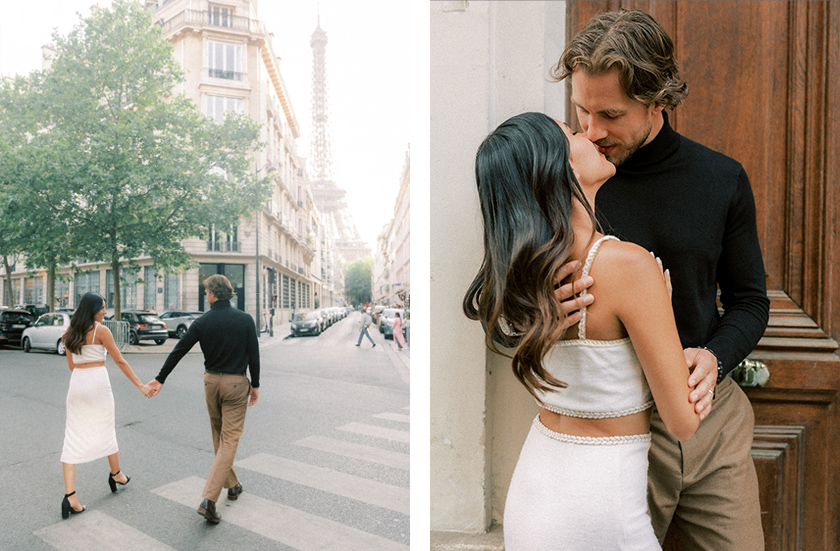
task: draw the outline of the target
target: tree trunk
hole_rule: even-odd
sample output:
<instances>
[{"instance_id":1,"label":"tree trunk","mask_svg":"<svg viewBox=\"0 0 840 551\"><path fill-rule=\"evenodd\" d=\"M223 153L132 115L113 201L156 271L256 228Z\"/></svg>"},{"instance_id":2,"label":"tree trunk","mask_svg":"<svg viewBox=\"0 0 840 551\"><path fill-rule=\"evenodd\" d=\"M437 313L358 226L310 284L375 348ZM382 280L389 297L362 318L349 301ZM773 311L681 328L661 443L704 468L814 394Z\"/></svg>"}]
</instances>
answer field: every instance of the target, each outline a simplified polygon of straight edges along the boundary
<instances>
[{"instance_id":1,"label":"tree trunk","mask_svg":"<svg viewBox=\"0 0 840 551\"><path fill-rule=\"evenodd\" d=\"M121 320L121 303L120 280L120 264L119 253L115 252L112 257L111 265L113 281L114 303L114 320L118 321Z\"/></svg>"},{"instance_id":2,"label":"tree trunk","mask_svg":"<svg viewBox=\"0 0 840 551\"><path fill-rule=\"evenodd\" d=\"M47 278L47 299L46 303L48 308L48 312L54 311L56 307L55 294L56 261L53 257L49 264Z\"/></svg>"},{"instance_id":3,"label":"tree trunk","mask_svg":"<svg viewBox=\"0 0 840 551\"><path fill-rule=\"evenodd\" d=\"M8 260L7 256L3 255L3 263L6 275L6 296L7 306L14 307L14 301L12 293L13 292L12 281L11 267Z\"/></svg>"}]
</instances>

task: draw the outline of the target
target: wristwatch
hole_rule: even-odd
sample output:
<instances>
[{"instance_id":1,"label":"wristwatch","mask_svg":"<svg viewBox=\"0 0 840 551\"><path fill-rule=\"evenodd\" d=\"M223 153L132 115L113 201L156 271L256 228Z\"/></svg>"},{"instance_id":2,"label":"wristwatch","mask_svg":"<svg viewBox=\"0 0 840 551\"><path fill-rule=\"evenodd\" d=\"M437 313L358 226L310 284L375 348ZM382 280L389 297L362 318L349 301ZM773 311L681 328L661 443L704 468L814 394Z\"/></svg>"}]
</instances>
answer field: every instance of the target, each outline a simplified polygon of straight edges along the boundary
<instances>
[{"instance_id":1,"label":"wristwatch","mask_svg":"<svg viewBox=\"0 0 840 551\"><path fill-rule=\"evenodd\" d=\"M722 361L718 357L716 353L707 347L703 346L699 347L699 348L707 351L711 353L715 358L717 362L717 376L716 383L720 383L726 375L724 371Z\"/></svg>"}]
</instances>

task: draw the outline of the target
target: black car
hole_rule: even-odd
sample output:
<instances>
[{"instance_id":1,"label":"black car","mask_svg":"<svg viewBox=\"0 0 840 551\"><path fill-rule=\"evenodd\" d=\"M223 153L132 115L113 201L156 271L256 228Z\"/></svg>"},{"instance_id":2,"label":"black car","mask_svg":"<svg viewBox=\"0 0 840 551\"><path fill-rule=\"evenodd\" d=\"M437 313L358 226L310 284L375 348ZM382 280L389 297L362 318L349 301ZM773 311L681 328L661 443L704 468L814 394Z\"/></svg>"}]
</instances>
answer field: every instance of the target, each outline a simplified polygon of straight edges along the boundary
<instances>
[{"instance_id":1,"label":"black car","mask_svg":"<svg viewBox=\"0 0 840 551\"><path fill-rule=\"evenodd\" d=\"M166 324L158 317L156 313L147 311L125 311L121 313L122 320L130 324L129 344L137 345L142 340L153 340L156 344L161 345L165 342L169 335Z\"/></svg>"},{"instance_id":2,"label":"black car","mask_svg":"<svg viewBox=\"0 0 840 551\"><path fill-rule=\"evenodd\" d=\"M316 310L305 313L296 313L291 325L291 335L295 337L307 334L311 334L317 336L321 334L321 317L319 311Z\"/></svg>"},{"instance_id":3,"label":"black car","mask_svg":"<svg viewBox=\"0 0 840 551\"><path fill-rule=\"evenodd\" d=\"M26 310L22 309L7 309L0 312L0 345L11 344L15 346L20 346L23 331L35 321L36 317Z\"/></svg>"}]
</instances>

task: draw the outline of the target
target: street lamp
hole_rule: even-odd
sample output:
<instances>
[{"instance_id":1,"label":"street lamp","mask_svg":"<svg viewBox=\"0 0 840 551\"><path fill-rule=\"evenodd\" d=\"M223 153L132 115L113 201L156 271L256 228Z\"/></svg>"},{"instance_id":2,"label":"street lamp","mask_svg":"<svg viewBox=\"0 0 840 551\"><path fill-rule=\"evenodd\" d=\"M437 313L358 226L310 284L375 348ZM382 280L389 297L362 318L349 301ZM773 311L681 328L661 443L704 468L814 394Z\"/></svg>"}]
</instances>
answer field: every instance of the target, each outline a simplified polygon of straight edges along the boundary
<instances>
[{"instance_id":1,"label":"street lamp","mask_svg":"<svg viewBox=\"0 0 840 551\"><path fill-rule=\"evenodd\" d=\"M260 205L256 212L255 219L256 230L255 239L255 272L256 294L256 321L257 337L261 338L260 305L260 280L261 276L260 263L260 247L259 242L260 226L261 212L263 205ZM267 170L266 175L276 171L276 168L272 166L264 167ZM263 169L258 169L255 174L257 177Z\"/></svg>"}]
</instances>

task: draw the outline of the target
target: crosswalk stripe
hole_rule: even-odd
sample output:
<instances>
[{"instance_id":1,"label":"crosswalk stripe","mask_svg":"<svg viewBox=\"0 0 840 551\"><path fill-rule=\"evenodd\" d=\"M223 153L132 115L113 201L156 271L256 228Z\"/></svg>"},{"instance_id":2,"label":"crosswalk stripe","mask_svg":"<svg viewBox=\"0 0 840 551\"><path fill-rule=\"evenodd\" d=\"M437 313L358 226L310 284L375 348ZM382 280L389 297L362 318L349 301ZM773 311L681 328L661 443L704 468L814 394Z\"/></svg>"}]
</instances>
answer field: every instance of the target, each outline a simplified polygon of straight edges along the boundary
<instances>
[{"instance_id":1,"label":"crosswalk stripe","mask_svg":"<svg viewBox=\"0 0 840 551\"><path fill-rule=\"evenodd\" d=\"M410 458L408 454L378 448L316 435L299 440L293 443L295 445L352 458L405 470L409 470Z\"/></svg>"},{"instance_id":2,"label":"crosswalk stripe","mask_svg":"<svg viewBox=\"0 0 840 551\"><path fill-rule=\"evenodd\" d=\"M381 438L400 442L409 443L411 434L407 431L396 430L377 426L354 422L337 428L337 429L359 434Z\"/></svg>"},{"instance_id":3,"label":"crosswalk stripe","mask_svg":"<svg viewBox=\"0 0 840 551\"><path fill-rule=\"evenodd\" d=\"M409 515L409 490L327 468L307 464L263 453L236 461L236 466L313 488L405 514Z\"/></svg>"},{"instance_id":4,"label":"crosswalk stripe","mask_svg":"<svg viewBox=\"0 0 840 551\"><path fill-rule=\"evenodd\" d=\"M409 423L410 421L410 416L394 413L384 412L379 414L373 415L374 418Z\"/></svg>"},{"instance_id":5,"label":"crosswalk stripe","mask_svg":"<svg viewBox=\"0 0 840 551\"><path fill-rule=\"evenodd\" d=\"M234 504L217 508L221 514L223 523L227 522L301 551L324 551L338 549L345 551L408 551L409 546L378 536L250 494L247 489ZM193 508L197 507L205 484L203 479L193 476L169 484L153 490L151 492L180 504Z\"/></svg>"},{"instance_id":6,"label":"crosswalk stripe","mask_svg":"<svg viewBox=\"0 0 840 551\"><path fill-rule=\"evenodd\" d=\"M101 511L91 510L69 520L51 525L34 532L35 535L53 547L62 551L88 551L92 549L99 551L176 551L171 547L164 544L142 532L127 525Z\"/></svg>"}]
</instances>

